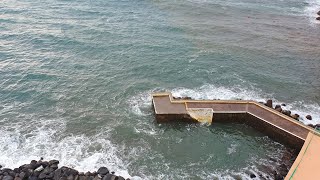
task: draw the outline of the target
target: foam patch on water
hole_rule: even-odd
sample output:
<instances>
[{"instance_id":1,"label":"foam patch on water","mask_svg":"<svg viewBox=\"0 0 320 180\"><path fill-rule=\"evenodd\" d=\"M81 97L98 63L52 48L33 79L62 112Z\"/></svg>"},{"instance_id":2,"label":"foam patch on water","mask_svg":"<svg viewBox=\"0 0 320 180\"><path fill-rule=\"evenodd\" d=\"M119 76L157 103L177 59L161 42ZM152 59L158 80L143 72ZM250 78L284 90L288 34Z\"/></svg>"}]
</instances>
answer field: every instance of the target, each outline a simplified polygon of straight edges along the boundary
<instances>
[{"instance_id":1,"label":"foam patch on water","mask_svg":"<svg viewBox=\"0 0 320 180\"><path fill-rule=\"evenodd\" d=\"M320 11L320 0L306 0L306 1L308 5L306 6L304 11L305 13L309 18L311 23L320 24L320 21L316 20L316 18L320 16L316 15L318 14L316 13Z\"/></svg>"},{"instance_id":2,"label":"foam patch on water","mask_svg":"<svg viewBox=\"0 0 320 180\"><path fill-rule=\"evenodd\" d=\"M152 99L151 95L152 91L146 91L148 92L141 93L137 95L130 98L128 102L132 112L137 115L142 116L146 116L151 114L150 109Z\"/></svg>"},{"instance_id":3,"label":"foam patch on water","mask_svg":"<svg viewBox=\"0 0 320 180\"><path fill-rule=\"evenodd\" d=\"M0 130L1 137L0 140L0 164L5 167L10 168L15 168L19 165L27 163L34 159L37 160L44 156L45 160L58 159L60 162L59 167L68 166L83 172L91 171L96 171L99 167L104 166L108 167L110 171L115 171L117 175L120 175L126 178L132 178L129 174L126 165L118 155L121 151L121 149L108 140L108 133L106 132L97 134L90 137L83 135L79 135L75 136L66 132L66 123L60 119L56 120L37 121L31 122L26 125L14 124L7 126L2 126Z\"/></svg>"},{"instance_id":4,"label":"foam patch on water","mask_svg":"<svg viewBox=\"0 0 320 180\"><path fill-rule=\"evenodd\" d=\"M180 97L188 96L194 99L207 99L211 100L213 99L234 100L239 99L246 100L250 100L263 101L267 98L273 96L271 95L261 93L263 92L259 89L247 89L235 86L233 87L228 88L221 86L216 86L208 84L207 84L197 88L193 89L181 88L176 88L171 91L173 95L173 96Z\"/></svg>"}]
</instances>

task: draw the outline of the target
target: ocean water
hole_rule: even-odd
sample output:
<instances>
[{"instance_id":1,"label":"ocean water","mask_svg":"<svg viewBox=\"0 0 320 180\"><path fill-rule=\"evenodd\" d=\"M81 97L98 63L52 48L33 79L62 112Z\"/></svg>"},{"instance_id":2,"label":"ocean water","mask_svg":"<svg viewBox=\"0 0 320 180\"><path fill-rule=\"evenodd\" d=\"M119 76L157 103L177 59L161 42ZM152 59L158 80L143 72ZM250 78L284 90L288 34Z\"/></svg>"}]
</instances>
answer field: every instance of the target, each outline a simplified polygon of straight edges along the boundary
<instances>
[{"instance_id":1,"label":"ocean water","mask_svg":"<svg viewBox=\"0 0 320 180\"><path fill-rule=\"evenodd\" d=\"M82 0L1 0L0 5L0 164L11 168L41 157L59 159L61 164L70 166L83 171L93 171L102 166L106 166L118 174L136 179L248 179L250 173L268 175L261 169L261 165L274 165L270 157L277 159L286 151L285 147L275 142L251 128L241 124L214 124L210 126L179 124L156 124L152 114L150 93L158 91L172 91L175 96L189 96L199 99L251 99L259 101L271 98L277 103L287 103L287 108L303 117L310 113L313 117L312 121L301 119L304 124L320 124L320 23L315 20L316 12L320 10L320 0L271 0L267 1L247 0L162 0L98 0L94 1Z\"/></svg>"}]
</instances>

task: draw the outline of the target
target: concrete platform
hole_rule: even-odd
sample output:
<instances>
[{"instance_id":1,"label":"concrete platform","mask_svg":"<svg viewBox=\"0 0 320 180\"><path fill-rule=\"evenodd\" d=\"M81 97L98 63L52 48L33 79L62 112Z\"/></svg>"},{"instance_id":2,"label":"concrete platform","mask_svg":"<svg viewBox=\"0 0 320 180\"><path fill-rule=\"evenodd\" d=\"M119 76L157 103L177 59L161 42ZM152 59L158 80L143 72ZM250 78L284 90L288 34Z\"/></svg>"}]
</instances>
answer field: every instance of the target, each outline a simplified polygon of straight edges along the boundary
<instances>
[{"instance_id":1,"label":"concrete platform","mask_svg":"<svg viewBox=\"0 0 320 180\"><path fill-rule=\"evenodd\" d=\"M308 176L305 174L315 175L316 171L309 171L310 167L320 167L320 136L314 129L299 122L294 119L255 101L237 100L205 100L173 99L172 94L167 92L163 93L156 93L152 94L152 99L156 120L159 123L179 121L194 122L205 122L209 123L220 122L234 122L245 123L264 133L274 140L296 149L301 152L298 157L287 176L286 179L307 179L312 176ZM294 172L291 172L292 168L296 168ZM307 142L309 148L305 148ZM299 165L295 164L299 160ZM304 151L303 155L300 154Z\"/></svg>"}]
</instances>

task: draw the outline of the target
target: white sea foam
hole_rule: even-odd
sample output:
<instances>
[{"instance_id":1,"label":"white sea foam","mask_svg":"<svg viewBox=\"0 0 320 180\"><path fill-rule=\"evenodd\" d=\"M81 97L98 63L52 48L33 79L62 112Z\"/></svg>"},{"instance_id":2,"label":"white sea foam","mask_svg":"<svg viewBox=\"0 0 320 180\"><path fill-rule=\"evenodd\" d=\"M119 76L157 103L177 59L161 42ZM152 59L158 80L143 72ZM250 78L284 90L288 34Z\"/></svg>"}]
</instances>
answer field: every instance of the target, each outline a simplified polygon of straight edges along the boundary
<instances>
[{"instance_id":1,"label":"white sea foam","mask_svg":"<svg viewBox=\"0 0 320 180\"><path fill-rule=\"evenodd\" d=\"M137 115L144 116L150 115L150 111L149 111L151 103L152 97L151 99L151 95L152 91L148 91L148 92L141 93L137 95L132 97L128 102L131 109L133 113Z\"/></svg>"},{"instance_id":2,"label":"white sea foam","mask_svg":"<svg viewBox=\"0 0 320 180\"><path fill-rule=\"evenodd\" d=\"M70 134L66 136L66 123L61 119L58 120L34 121L29 123L28 125L16 124L10 124L10 126L2 126L0 129L1 138L0 139L0 164L5 167L14 168L20 165L27 163L34 159L37 160L41 157L45 157L45 160L58 159L60 162L59 166L68 166L84 172L89 171L96 171L99 167L104 166L108 167L111 171L115 171L117 175L120 175L126 178L132 178L128 173L126 165L118 155L121 151L121 149L108 140L108 133L100 133L90 137L83 135L74 136Z\"/></svg>"},{"instance_id":3,"label":"white sea foam","mask_svg":"<svg viewBox=\"0 0 320 180\"><path fill-rule=\"evenodd\" d=\"M305 13L309 18L311 23L313 23L320 24L320 21L316 20L316 17L318 17L317 12L319 12L320 10L320 0L306 0L306 2L308 5L306 6L304 11Z\"/></svg>"}]
</instances>

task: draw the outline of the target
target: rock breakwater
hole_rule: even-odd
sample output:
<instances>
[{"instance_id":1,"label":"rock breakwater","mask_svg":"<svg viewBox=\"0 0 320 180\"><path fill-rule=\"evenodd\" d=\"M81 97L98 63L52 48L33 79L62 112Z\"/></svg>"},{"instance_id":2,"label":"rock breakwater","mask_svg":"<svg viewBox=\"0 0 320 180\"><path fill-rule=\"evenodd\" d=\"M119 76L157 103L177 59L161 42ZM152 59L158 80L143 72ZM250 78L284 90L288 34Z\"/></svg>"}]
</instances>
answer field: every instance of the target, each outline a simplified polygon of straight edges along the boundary
<instances>
[{"instance_id":1,"label":"rock breakwater","mask_svg":"<svg viewBox=\"0 0 320 180\"><path fill-rule=\"evenodd\" d=\"M42 157L39 161L33 160L28 164L21 165L20 167L12 169L6 168L2 168L0 164L0 180L124 180L126 179L120 176L116 176L114 172L109 172L108 167L100 167L97 171L93 172L80 172L74 169L65 166L58 168L59 161L57 160L44 161Z\"/></svg>"}]
</instances>

